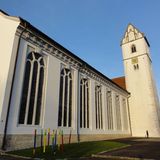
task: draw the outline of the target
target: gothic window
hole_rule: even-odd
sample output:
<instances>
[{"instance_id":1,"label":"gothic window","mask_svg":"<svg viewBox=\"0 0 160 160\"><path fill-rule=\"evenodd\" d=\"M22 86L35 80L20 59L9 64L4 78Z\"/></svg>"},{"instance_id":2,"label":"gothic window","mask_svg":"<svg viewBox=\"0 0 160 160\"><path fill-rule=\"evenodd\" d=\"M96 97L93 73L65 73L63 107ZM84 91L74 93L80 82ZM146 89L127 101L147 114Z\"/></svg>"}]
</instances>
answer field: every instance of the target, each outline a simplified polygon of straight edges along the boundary
<instances>
[{"instance_id":1,"label":"gothic window","mask_svg":"<svg viewBox=\"0 0 160 160\"><path fill-rule=\"evenodd\" d=\"M107 91L107 96L106 94L107 98L106 96L107 102L107 116L108 130L113 130L113 115L112 102L112 92L111 91Z\"/></svg>"},{"instance_id":2,"label":"gothic window","mask_svg":"<svg viewBox=\"0 0 160 160\"><path fill-rule=\"evenodd\" d=\"M133 44L131 47L131 53L137 52L136 51L136 46Z\"/></svg>"},{"instance_id":3,"label":"gothic window","mask_svg":"<svg viewBox=\"0 0 160 160\"><path fill-rule=\"evenodd\" d=\"M122 126L121 125L121 116L120 103L119 95L116 95L115 98L115 104L116 118L116 126L117 130L121 130Z\"/></svg>"},{"instance_id":4,"label":"gothic window","mask_svg":"<svg viewBox=\"0 0 160 160\"><path fill-rule=\"evenodd\" d=\"M123 97L122 101L123 113L123 122L124 130L128 130L128 124L127 111L126 105L126 101Z\"/></svg>"},{"instance_id":5,"label":"gothic window","mask_svg":"<svg viewBox=\"0 0 160 160\"><path fill-rule=\"evenodd\" d=\"M44 77L45 67L44 58L41 54L33 52L30 52L27 57L25 70L23 86L21 102L19 118L19 124L32 125L39 125L40 123L42 106L43 104L43 95L42 97L44 90Z\"/></svg>"},{"instance_id":6,"label":"gothic window","mask_svg":"<svg viewBox=\"0 0 160 160\"><path fill-rule=\"evenodd\" d=\"M70 70L66 68L64 68L61 70L60 83L60 90L59 101L59 105L58 122L58 126L63 127L71 127L72 119L72 75Z\"/></svg>"},{"instance_id":7,"label":"gothic window","mask_svg":"<svg viewBox=\"0 0 160 160\"><path fill-rule=\"evenodd\" d=\"M102 99L101 86L97 85L95 88L95 112L96 116L95 114L96 118L96 129L103 129L103 116L102 112L103 114L102 107Z\"/></svg>"},{"instance_id":8,"label":"gothic window","mask_svg":"<svg viewBox=\"0 0 160 160\"><path fill-rule=\"evenodd\" d=\"M89 128L89 92L88 79L82 78L80 82L80 128Z\"/></svg>"}]
</instances>

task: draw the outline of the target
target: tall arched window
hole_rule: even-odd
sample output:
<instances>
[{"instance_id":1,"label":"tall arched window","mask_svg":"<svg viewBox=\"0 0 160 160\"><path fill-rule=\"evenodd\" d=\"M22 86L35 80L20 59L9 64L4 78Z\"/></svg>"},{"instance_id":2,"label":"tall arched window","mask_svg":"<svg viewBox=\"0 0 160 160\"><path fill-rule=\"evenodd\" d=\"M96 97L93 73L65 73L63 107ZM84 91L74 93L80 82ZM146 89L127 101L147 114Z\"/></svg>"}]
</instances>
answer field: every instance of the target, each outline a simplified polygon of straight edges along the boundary
<instances>
[{"instance_id":1,"label":"tall arched window","mask_svg":"<svg viewBox=\"0 0 160 160\"><path fill-rule=\"evenodd\" d=\"M45 96L42 96L44 91L44 75L45 65L44 58L41 54L33 52L32 52L30 53L29 53L27 58L25 71L24 78L22 94L20 110L19 117L19 124L34 125L39 125L40 123L41 112L43 103L43 97Z\"/></svg>"},{"instance_id":2,"label":"tall arched window","mask_svg":"<svg viewBox=\"0 0 160 160\"><path fill-rule=\"evenodd\" d=\"M95 114L96 118L96 129L103 129L103 116L102 112L103 114L102 107L102 99L101 86L97 85L95 88L95 112L96 116Z\"/></svg>"},{"instance_id":3,"label":"tall arched window","mask_svg":"<svg viewBox=\"0 0 160 160\"><path fill-rule=\"evenodd\" d=\"M88 80L86 78L82 78L84 79L81 79L80 84L80 127L83 128L89 128L89 91Z\"/></svg>"},{"instance_id":4,"label":"tall arched window","mask_svg":"<svg viewBox=\"0 0 160 160\"><path fill-rule=\"evenodd\" d=\"M119 95L116 95L115 98L115 103L116 117L116 126L117 130L121 130L122 129L121 120L121 116L120 103Z\"/></svg>"},{"instance_id":5,"label":"tall arched window","mask_svg":"<svg viewBox=\"0 0 160 160\"><path fill-rule=\"evenodd\" d=\"M60 88L59 105L58 122L58 126L65 127L71 127L72 119L72 75L70 70L66 68L65 68L61 70L60 83Z\"/></svg>"},{"instance_id":6,"label":"tall arched window","mask_svg":"<svg viewBox=\"0 0 160 160\"><path fill-rule=\"evenodd\" d=\"M133 44L131 47L131 53L137 52L136 51L136 46Z\"/></svg>"},{"instance_id":7,"label":"tall arched window","mask_svg":"<svg viewBox=\"0 0 160 160\"><path fill-rule=\"evenodd\" d=\"M107 96L106 94L107 98L106 96L107 102L107 118L108 126L108 130L113 130L113 115L112 102L112 92L111 91L107 91Z\"/></svg>"}]
</instances>

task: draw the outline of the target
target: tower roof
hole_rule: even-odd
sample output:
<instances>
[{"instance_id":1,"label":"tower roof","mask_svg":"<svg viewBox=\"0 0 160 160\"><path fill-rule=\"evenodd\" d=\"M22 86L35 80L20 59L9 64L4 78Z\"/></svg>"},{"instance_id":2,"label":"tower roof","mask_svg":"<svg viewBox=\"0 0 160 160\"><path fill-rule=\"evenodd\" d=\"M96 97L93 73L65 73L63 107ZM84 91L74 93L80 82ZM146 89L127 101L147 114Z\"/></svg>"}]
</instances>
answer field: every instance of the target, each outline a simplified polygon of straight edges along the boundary
<instances>
[{"instance_id":1,"label":"tower roof","mask_svg":"<svg viewBox=\"0 0 160 160\"><path fill-rule=\"evenodd\" d=\"M144 38L149 47L150 47L150 45L147 39L144 34L145 33L140 32L135 26L130 23L129 23L126 30L122 40L121 43L121 45L125 44L129 42L134 41L141 38Z\"/></svg>"}]
</instances>

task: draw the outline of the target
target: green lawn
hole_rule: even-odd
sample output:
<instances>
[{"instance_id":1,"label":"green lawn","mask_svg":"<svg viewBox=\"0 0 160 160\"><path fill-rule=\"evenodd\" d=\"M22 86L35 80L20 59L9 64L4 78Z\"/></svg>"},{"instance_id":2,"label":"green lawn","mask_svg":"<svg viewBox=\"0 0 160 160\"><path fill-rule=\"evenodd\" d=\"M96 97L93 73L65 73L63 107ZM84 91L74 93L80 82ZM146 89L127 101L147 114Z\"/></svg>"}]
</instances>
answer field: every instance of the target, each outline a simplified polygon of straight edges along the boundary
<instances>
[{"instance_id":1,"label":"green lawn","mask_svg":"<svg viewBox=\"0 0 160 160\"><path fill-rule=\"evenodd\" d=\"M95 154L99 152L110 150L116 148L125 146L126 144L116 142L108 141L100 141L96 142L85 142L69 144L65 144L64 147L64 151L62 152L58 150L57 151L55 155L54 154L50 146L46 149L46 153L42 153L42 149L41 148L37 148L35 157L39 158L43 158L46 160L54 159L59 158L64 158L87 157L92 155L90 154ZM9 152L9 153L24 156L29 157L33 157L33 149L24 149L26 150L21 150Z\"/></svg>"}]
</instances>

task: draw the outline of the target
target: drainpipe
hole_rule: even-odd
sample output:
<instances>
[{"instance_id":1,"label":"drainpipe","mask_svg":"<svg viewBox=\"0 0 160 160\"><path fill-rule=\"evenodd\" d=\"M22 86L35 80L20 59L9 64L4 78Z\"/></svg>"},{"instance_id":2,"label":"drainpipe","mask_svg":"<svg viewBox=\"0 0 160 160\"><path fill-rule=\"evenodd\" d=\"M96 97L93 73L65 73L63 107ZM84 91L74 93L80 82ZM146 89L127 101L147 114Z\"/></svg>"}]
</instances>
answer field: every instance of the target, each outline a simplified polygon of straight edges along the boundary
<instances>
[{"instance_id":1,"label":"drainpipe","mask_svg":"<svg viewBox=\"0 0 160 160\"><path fill-rule=\"evenodd\" d=\"M27 28L27 24L25 21L24 28L21 33L18 40L16 55L15 63L14 67L12 80L10 93L9 97L9 101L8 106L6 118L4 132L4 134L2 142L2 150L6 150L6 147L5 149L6 145L7 137L7 132L9 117L11 102L12 95L13 91L13 87L15 76L16 69L18 57L18 55L20 44L21 38L23 34Z\"/></svg>"},{"instance_id":2,"label":"drainpipe","mask_svg":"<svg viewBox=\"0 0 160 160\"><path fill-rule=\"evenodd\" d=\"M79 118L80 108L80 104L79 106L80 102L79 92L80 90L80 80L79 82L80 76L80 74L81 66L78 70L78 74L77 79L78 77L77 84L78 84L77 91L77 140L79 144L80 140L80 132L79 134L80 130L80 126L79 124L80 116Z\"/></svg>"},{"instance_id":3,"label":"drainpipe","mask_svg":"<svg viewBox=\"0 0 160 160\"><path fill-rule=\"evenodd\" d=\"M130 111L129 102L130 94L127 98L127 102L128 112L129 122L131 137L132 135L132 131L131 122Z\"/></svg>"}]
</instances>

